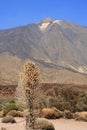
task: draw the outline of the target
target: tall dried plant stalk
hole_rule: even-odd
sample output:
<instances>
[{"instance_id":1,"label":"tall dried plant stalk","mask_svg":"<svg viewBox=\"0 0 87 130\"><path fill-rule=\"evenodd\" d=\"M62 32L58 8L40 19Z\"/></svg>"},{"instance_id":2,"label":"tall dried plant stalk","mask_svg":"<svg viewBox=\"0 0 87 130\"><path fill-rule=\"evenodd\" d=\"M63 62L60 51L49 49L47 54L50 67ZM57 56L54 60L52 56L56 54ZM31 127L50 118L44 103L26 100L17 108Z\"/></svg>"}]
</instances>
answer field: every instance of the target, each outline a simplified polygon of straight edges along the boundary
<instances>
[{"instance_id":1,"label":"tall dried plant stalk","mask_svg":"<svg viewBox=\"0 0 87 130\"><path fill-rule=\"evenodd\" d=\"M41 95L39 89L40 91L40 87L39 85L40 81L40 77L39 70L35 64L36 63L30 62L26 62L28 63L25 63L21 72L20 77L21 81L24 91L27 103L29 110L29 114L26 118L26 130L29 130L30 125L34 130L35 120L34 110L37 105L38 102L39 104L40 96Z\"/></svg>"}]
</instances>

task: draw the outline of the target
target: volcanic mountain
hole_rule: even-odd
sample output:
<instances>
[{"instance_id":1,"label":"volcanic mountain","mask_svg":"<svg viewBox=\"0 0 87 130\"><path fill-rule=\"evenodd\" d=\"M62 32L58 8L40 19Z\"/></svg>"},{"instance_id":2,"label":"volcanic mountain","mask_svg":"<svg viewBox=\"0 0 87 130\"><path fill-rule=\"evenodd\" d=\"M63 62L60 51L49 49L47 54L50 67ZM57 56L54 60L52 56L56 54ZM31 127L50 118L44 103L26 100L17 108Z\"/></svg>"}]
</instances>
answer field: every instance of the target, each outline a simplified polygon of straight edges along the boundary
<instances>
[{"instance_id":1,"label":"volcanic mountain","mask_svg":"<svg viewBox=\"0 0 87 130\"><path fill-rule=\"evenodd\" d=\"M19 78L18 74L24 62L28 60L31 60L37 63L41 71L42 82L49 82L68 83L87 84L87 27L78 25L67 21L61 20L54 20L50 18L46 18L40 21L40 22L10 29L4 30L0 30L0 76L0 80L2 80L13 83L17 83L19 79Z\"/></svg>"}]
</instances>

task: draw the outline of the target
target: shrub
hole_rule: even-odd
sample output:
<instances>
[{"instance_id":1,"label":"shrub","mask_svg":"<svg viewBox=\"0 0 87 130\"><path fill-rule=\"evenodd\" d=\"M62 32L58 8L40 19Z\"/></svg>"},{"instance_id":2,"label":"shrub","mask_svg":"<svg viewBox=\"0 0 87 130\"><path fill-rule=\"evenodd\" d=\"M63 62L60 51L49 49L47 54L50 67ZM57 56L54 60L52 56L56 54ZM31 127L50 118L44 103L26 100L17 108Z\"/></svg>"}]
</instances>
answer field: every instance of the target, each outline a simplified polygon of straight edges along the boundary
<instances>
[{"instance_id":1,"label":"shrub","mask_svg":"<svg viewBox=\"0 0 87 130\"><path fill-rule=\"evenodd\" d=\"M6 115L9 111L14 110L18 110L18 109L15 103L9 103L11 104L7 104L4 108L3 113L4 111L4 115Z\"/></svg>"},{"instance_id":2,"label":"shrub","mask_svg":"<svg viewBox=\"0 0 87 130\"><path fill-rule=\"evenodd\" d=\"M8 116L17 117L17 111L16 110L12 110L8 112L7 115Z\"/></svg>"},{"instance_id":3,"label":"shrub","mask_svg":"<svg viewBox=\"0 0 87 130\"><path fill-rule=\"evenodd\" d=\"M26 117L27 116L29 112L28 109L25 109L23 112L23 116Z\"/></svg>"},{"instance_id":4,"label":"shrub","mask_svg":"<svg viewBox=\"0 0 87 130\"><path fill-rule=\"evenodd\" d=\"M0 104L0 111L3 110L3 104Z\"/></svg>"},{"instance_id":5,"label":"shrub","mask_svg":"<svg viewBox=\"0 0 87 130\"><path fill-rule=\"evenodd\" d=\"M43 117L44 117L48 119L53 119L55 116L55 111L53 109L49 108L44 108L43 110L42 108L42 113Z\"/></svg>"},{"instance_id":6,"label":"shrub","mask_svg":"<svg viewBox=\"0 0 87 130\"><path fill-rule=\"evenodd\" d=\"M85 121L87 122L87 112L76 112L74 115L74 119L77 120L82 121L80 120Z\"/></svg>"},{"instance_id":7,"label":"shrub","mask_svg":"<svg viewBox=\"0 0 87 130\"><path fill-rule=\"evenodd\" d=\"M58 119L63 117L63 112L54 107L55 108L51 108L54 110L54 115L55 119Z\"/></svg>"},{"instance_id":8,"label":"shrub","mask_svg":"<svg viewBox=\"0 0 87 130\"><path fill-rule=\"evenodd\" d=\"M23 112L19 111L17 111L17 116L19 117L23 117L24 116Z\"/></svg>"},{"instance_id":9,"label":"shrub","mask_svg":"<svg viewBox=\"0 0 87 130\"><path fill-rule=\"evenodd\" d=\"M3 117L3 111L0 111L0 118Z\"/></svg>"},{"instance_id":10,"label":"shrub","mask_svg":"<svg viewBox=\"0 0 87 130\"><path fill-rule=\"evenodd\" d=\"M19 117L23 117L23 112L14 110L12 110L7 113L8 116Z\"/></svg>"},{"instance_id":11,"label":"shrub","mask_svg":"<svg viewBox=\"0 0 87 130\"><path fill-rule=\"evenodd\" d=\"M44 118L51 119L58 119L62 117L63 117L63 112L59 110L58 109L53 107L54 108L46 108L42 109L42 114Z\"/></svg>"},{"instance_id":12,"label":"shrub","mask_svg":"<svg viewBox=\"0 0 87 130\"><path fill-rule=\"evenodd\" d=\"M77 88L73 89L75 88L71 87L67 86L69 87L61 87L57 88L55 87L47 89L45 93L46 97L44 100L45 107L55 107L60 110L62 111L67 110L72 111L70 112L83 111L87 111L87 92L80 90Z\"/></svg>"},{"instance_id":13,"label":"shrub","mask_svg":"<svg viewBox=\"0 0 87 130\"><path fill-rule=\"evenodd\" d=\"M37 118L35 124L36 129L45 130L55 130L55 129L52 123L47 120L48 119L41 118Z\"/></svg>"},{"instance_id":14,"label":"shrub","mask_svg":"<svg viewBox=\"0 0 87 130\"><path fill-rule=\"evenodd\" d=\"M2 121L1 119L2 123L16 123L15 119L11 116L5 116L7 117L3 117Z\"/></svg>"},{"instance_id":15,"label":"shrub","mask_svg":"<svg viewBox=\"0 0 87 130\"><path fill-rule=\"evenodd\" d=\"M60 110L64 111L65 109L69 110L74 111L74 107L73 107L76 103L77 97L79 93L80 92L76 92L78 91L73 89L74 88L67 88L69 87L65 88L54 88L56 87L53 88L49 90L47 90L46 95L51 98L47 98L49 99L48 105L49 103L49 107L55 107Z\"/></svg>"},{"instance_id":16,"label":"shrub","mask_svg":"<svg viewBox=\"0 0 87 130\"><path fill-rule=\"evenodd\" d=\"M73 118L73 114L68 110L65 110L64 113L64 118L71 119Z\"/></svg>"},{"instance_id":17,"label":"shrub","mask_svg":"<svg viewBox=\"0 0 87 130\"><path fill-rule=\"evenodd\" d=\"M24 111L27 107L26 103L16 102L16 105L19 111Z\"/></svg>"}]
</instances>

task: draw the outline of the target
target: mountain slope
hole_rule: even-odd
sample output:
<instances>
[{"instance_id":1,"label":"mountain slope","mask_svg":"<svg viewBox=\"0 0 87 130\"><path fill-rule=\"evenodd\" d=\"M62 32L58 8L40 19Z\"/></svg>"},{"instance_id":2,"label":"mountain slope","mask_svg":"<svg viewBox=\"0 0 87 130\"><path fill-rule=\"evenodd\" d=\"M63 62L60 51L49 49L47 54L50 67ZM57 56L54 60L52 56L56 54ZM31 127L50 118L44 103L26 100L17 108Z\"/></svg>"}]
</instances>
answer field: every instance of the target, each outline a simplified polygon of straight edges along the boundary
<instances>
[{"instance_id":1,"label":"mountain slope","mask_svg":"<svg viewBox=\"0 0 87 130\"><path fill-rule=\"evenodd\" d=\"M85 74L86 72L87 74L86 69L87 61L86 57L87 53L86 48L87 50L87 28L81 27L77 25L72 24L68 22L62 21L58 21L54 22L53 20L53 24L49 25L49 26L45 31L44 35L41 41L40 42L41 47L42 47L45 52L51 60L53 62L58 65L65 66L76 70L82 72L83 70ZM81 69L80 67L81 65ZM82 71L81 70L82 67Z\"/></svg>"},{"instance_id":2,"label":"mountain slope","mask_svg":"<svg viewBox=\"0 0 87 130\"><path fill-rule=\"evenodd\" d=\"M2 30L0 32L0 64L1 62L0 69L0 78L13 83L17 82L19 78L18 75L19 72L21 67L26 60L31 60L37 63L39 66L41 70L41 74L42 76L43 82L47 82L74 83L78 83L87 84L87 76L83 74L87 74L87 57L86 59L87 53L87 28L82 26L77 25L66 21L59 20L55 20L48 18L47 18L35 24L32 24L21 27L13 28L14 29Z\"/></svg>"}]
</instances>

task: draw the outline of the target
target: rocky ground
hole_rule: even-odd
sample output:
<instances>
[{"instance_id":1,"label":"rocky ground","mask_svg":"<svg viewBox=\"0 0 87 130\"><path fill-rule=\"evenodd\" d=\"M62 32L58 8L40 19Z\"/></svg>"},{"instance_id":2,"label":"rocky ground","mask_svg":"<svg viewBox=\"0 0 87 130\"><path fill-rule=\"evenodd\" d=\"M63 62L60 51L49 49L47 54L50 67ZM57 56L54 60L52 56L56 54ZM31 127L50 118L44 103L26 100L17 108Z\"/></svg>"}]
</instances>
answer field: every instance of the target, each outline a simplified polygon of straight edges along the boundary
<instances>
[{"instance_id":1,"label":"rocky ground","mask_svg":"<svg viewBox=\"0 0 87 130\"><path fill-rule=\"evenodd\" d=\"M68 120L69 119L59 119L55 120L50 120L54 125L55 126L55 130L87 130L87 122L80 121L76 121L72 119ZM6 128L6 130L25 130L25 119L21 118L16 118L17 123L14 124L8 123L9 124L1 123L1 118L0 121L0 130L1 130L2 127Z\"/></svg>"}]
</instances>

